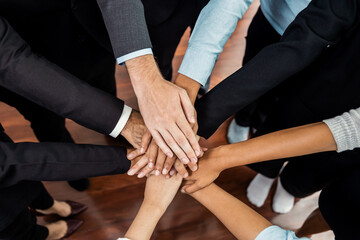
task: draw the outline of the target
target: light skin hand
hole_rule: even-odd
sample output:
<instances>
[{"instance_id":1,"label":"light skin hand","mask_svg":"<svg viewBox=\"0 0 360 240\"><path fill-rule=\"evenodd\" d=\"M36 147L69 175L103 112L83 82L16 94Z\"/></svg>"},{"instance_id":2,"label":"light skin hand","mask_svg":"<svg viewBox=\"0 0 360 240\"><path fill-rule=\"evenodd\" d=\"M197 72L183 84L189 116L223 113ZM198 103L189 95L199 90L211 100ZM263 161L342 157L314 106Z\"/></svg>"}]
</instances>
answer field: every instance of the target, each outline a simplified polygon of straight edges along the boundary
<instances>
[{"instance_id":1,"label":"light skin hand","mask_svg":"<svg viewBox=\"0 0 360 240\"><path fill-rule=\"evenodd\" d=\"M162 216L175 196L177 192L182 181L181 177L177 175L169 179L164 176L155 176L153 175L148 178L146 183L144 200L138 213L127 232L126 231L125 237L131 239L139 239L146 240L150 239L155 227Z\"/></svg>"},{"instance_id":2,"label":"light skin hand","mask_svg":"<svg viewBox=\"0 0 360 240\"><path fill-rule=\"evenodd\" d=\"M199 169L191 174L191 176L186 178L186 183L182 188L182 192L191 194L201 189L206 187L215 181L223 170L222 167L221 161L224 161L220 158L219 153L217 148L210 150L206 152L199 162Z\"/></svg>"},{"instance_id":3,"label":"light skin hand","mask_svg":"<svg viewBox=\"0 0 360 240\"><path fill-rule=\"evenodd\" d=\"M157 144L168 157L172 157L173 153L186 164L191 160L196 159L202 153L199 145L189 123L195 123L195 110L185 90L163 79L159 71L152 55L144 56L132 59L126 62L133 86L138 99L140 109L146 125Z\"/></svg>"},{"instance_id":4,"label":"light skin hand","mask_svg":"<svg viewBox=\"0 0 360 240\"><path fill-rule=\"evenodd\" d=\"M149 143L151 138L147 135L148 130L147 129L143 120L139 112L133 110L130 116L128 121L125 126L121 132L121 135L126 138L129 143L135 148L139 149L139 153L144 152L145 152L145 148Z\"/></svg>"}]
</instances>

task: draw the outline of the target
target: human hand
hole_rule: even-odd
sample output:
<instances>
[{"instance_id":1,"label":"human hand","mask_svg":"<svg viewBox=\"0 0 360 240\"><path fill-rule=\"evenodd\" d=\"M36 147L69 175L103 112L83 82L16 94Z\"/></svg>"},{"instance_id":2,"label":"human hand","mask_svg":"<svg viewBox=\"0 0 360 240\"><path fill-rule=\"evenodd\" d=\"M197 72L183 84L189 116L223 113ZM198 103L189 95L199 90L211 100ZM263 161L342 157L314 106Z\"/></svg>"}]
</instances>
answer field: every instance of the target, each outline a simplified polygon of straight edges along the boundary
<instances>
[{"instance_id":1,"label":"human hand","mask_svg":"<svg viewBox=\"0 0 360 240\"><path fill-rule=\"evenodd\" d=\"M149 144L151 139L151 135L149 134L146 126L140 113L134 110L132 110L131 114L125 126L121 132L121 135L126 138L127 141L135 148L139 149L139 153L143 153L147 150L145 150Z\"/></svg>"},{"instance_id":2,"label":"human hand","mask_svg":"<svg viewBox=\"0 0 360 240\"><path fill-rule=\"evenodd\" d=\"M190 194L195 192L201 189L206 187L216 180L221 172L223 170L219 161L222 161L219 157L218 148L216 148L206 152L200 160L198 164L199 168L197 171L192 173L190 177L187 177L184 185L181 190L182 192Z\"/></svg>"},{"instance_id":3,"label":"human hand","mask_svg":"<svg viewBox=\"0 0 360 240\"><path fill-rule=\"evenodd\" d=\"M126 64L137 96L140 109L146 125L151 133L157 144L168 157L172 157L174 153L185 165L190 161L197 162L197 157L202 153L199 145L189 123L196 123L195 110L185 90L169 82L164 80L159 71L152 56L145 56L129 60Z\"/></svg>"},{"instance_id":4,"label":"human hand","mask_svg":"<svg viewBox=\"0 0 360 240\"><path fill-rule=\"evenodd\" d=\"M164 175L157 176L151 175L153 176L148 177L146 184L144 198L144 204L148 204L157 208L159 208L165 211L175 196L181 184L182 180L180 175L177 174L172 177L167 179Z\"/></svg>"}]
</instances>

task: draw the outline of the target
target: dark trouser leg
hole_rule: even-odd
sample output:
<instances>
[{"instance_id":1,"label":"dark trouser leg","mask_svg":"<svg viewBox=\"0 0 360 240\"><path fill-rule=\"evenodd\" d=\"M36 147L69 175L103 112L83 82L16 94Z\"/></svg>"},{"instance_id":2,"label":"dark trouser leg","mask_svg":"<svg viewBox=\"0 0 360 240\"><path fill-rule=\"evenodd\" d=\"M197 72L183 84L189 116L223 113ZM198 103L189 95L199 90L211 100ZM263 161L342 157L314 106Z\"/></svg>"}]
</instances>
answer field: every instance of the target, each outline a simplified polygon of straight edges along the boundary
<instances>
[{"instance_id":1,"label":"dark trouser leg","mask_svg":"<svg viewBox=\"0 0 360 240\"><path fill-rule=\"evenodd\" d=\"M53 206L54 202L54 200L48 192L42 183L41 184L40 190L38 195L32 202L29 206L34 209L44 210L48 209Z\"/></svg>"},{"instance_id":2,"label":"dark trouser leg","mask_svg":"<svg viewBox=\"0 0 360 240\"><path fill-rule=\"evenodd\" d=\"M170 81L172 77L172 61L177 47L186 29L190 26L194 25L199 14L201 10L206 4L209 0L194 1L196 0L186 0L184 1L180 1L175 11L167 20L162 23L155 25L151 25L151 21L148 21L148 28L150 36L153 46L153 51L161 72L164 78ZM145 12L150 10L145 9Z\"/></svg>"},{"instance_id":3,"label":"dark trouser leg","mask_svg":"<svg viewBox=\"0 0 360 240\"><path fill-rule=\"evenodd\" d=\"M15 221L4 230L0 232L0 239L3 240L45 240L49 233L47 228L36 224L36 217L27 209L23 210L19 216L15 220Z\"/></svg>"},{"instance_id":4,"label":"dark trouser leg","mask_svg":"<svg viewBox=\"0 0 360 240\"><path fill-rule=\"evenodd\" d=\"M360 151L355 150L342 153L330 152L309 155L292 159L285 167L281 174L281 182L284 188L291 194L296 197L301 198L308 196L324 188L335 179L346 174L353 169L359 167L360 165L358 160L360 156Z\"/></svg>"},{"instance_id":5,"label":"dark trouser leg","mask_svg":"<svg viewBox=\"0 0 360 240\"><path fill-rule=\"evenodd\" d=\"M246 48L244 57L243 62L244 65L248 62L255 56L265 47L271 44L279 41L281 36L275 31L267 20L262 13L261 9L259 9L252 22L249 27L248 32L246 39ZM260 98L256 101L240 111L235 115L235 119L237 124L243 126L250 126L254 127L258 129L266 117L273 108L273 107L276 102L276 95L271 91Z\"/></svg>"},{"instance_id":6,"label":"dark trouser leg","mask_svg":"<svg viewBox=\"0 0 360 240\"><path fill-rule=\"evenodd\" d=\"M358 227L360 223L358 217L360 213L360 209L359 205L360 199L360 190L359 186L360 178L360 167L351 171L350 171L342 177L334 181L323 190L320 196L319 203L319 207L324 218L334 232L336 240L350 240L359 238Z\"/></svg>"},{"instance_id":7,"label":"dark trouser leg","mask_svg":"<svg viewBox=\"0 0 360 240\"><path fill-rule=\"evenodd\" d=\"M296 97L288 96L283 96L276 105L276 109L272 112L264 123L254 136L255 137L267 134L276 131L297 126L299 126L313 122L319 121L323 120L317 118L313 113L308 110L306 106ZM274 178L278 176L283 164L290 159L283 159L264 162L257 163L248 165L250 168L259 173L270 178Z\"/></svg>"}]
</instances>

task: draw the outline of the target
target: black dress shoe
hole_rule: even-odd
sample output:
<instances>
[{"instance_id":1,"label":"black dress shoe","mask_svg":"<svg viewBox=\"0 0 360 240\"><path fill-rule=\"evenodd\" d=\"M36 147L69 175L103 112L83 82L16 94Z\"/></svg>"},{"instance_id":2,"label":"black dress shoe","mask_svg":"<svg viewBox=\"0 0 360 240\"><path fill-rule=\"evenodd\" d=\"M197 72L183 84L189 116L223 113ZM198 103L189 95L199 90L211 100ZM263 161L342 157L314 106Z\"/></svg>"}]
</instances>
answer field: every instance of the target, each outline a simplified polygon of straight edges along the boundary
<instances>
[{"instance_id":1,"label":"black dress shoe","mask_svg":"<svg viewBox=\"0 0 360 240\"><path fill-rule=\"evenodd\" d=\"M76 219L68 219L70 220L66 220L67 226L68 228L66 233L64 237L58 240L62 240L66 239L77 230L78 230L80 226L84 223L84 221Z\"/></svg>"},{"instance_id":2,"label":"black dress shoe","mask_svg":"<svg viewBox=\"0 0 360 240\"><path fill-rule=\"evenodd\" d=\"M85 179L74 180L72 181L68 181L69 185L73 188L78 191L83 191L88 189L90 185L90 183L89 179L85 178Z\"/></svg>"},{"instance_id":3,"label":"black dress shoe","mask_svg":"<svg viewBox=\"0 0 360 240\"><path fill-rule=\"evenodd\" d=\"M64 218L69 218L79 214L85 211L88 207L84 204L68 200L64 201L71 207L71 212L69 216L68 216ZM29 208L32 213L36 216L45 216L45 214L43 214L35 210L36 209ZM54 214L50 214L48 215L52 215Z\"/></svg>"}]
</instances>

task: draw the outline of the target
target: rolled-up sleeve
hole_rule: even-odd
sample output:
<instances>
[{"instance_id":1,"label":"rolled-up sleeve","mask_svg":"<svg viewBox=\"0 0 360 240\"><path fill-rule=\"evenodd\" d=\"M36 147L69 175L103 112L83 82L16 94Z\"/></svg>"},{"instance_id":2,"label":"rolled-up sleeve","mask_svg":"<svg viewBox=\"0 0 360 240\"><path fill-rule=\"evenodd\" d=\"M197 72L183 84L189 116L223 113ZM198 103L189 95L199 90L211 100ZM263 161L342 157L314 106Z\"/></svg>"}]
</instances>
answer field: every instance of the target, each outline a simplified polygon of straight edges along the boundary
<instances>
[{"instance_id":1,"label":"rolled-up sleeve","mask_svg":"<svg viewBox=\"0 0 360 240\"><path fill-rule=\"evenodd\" d=\"M237 23L242 17L252 2L252 0L211 0L205 8L201 12L198 19L189 41L188 47L178 73L180 73L196 81L202 85L205 85L211 74L212 70L219 55L223 50L224 46L234 31L237 25Z\"/></svg>"}]
</instances>

